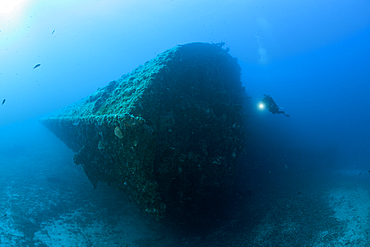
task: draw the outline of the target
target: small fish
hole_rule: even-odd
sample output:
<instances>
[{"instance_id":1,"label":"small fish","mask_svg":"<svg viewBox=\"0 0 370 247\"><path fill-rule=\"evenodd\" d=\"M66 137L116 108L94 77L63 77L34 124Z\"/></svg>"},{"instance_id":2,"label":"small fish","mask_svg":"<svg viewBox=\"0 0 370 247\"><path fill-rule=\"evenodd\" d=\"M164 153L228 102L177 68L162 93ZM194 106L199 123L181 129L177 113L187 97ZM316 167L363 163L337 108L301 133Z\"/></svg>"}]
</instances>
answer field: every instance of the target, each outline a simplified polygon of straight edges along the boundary
<instances>
[{"instance_id":1,"label":"small fish","mask_svg":"<svg viewBox=\"0 0 370 247\"><path fill-rule=\"evenodd\" d=\"M35 69L41 66L41 64L36 64L33 69Z\"/></svg>"},{"instance_id":2,"label":"small fish","mask_svg":"<svg viewBox=\"0 0 370 247\"><path fill-rule=\"evenodd\" d=\"M53 30L51 34L54 34L55 30Z\"/></svg>"},{"instance_id":3,"label":"small fish","mask_svg":"<svg viewBox=\"0 0 370 247\"><path fill-rule=\"evenodd\" d=\"M7 99L3 99L2 104L3 106L4 104L6 100Z\"/></svg>"}]
</instances>

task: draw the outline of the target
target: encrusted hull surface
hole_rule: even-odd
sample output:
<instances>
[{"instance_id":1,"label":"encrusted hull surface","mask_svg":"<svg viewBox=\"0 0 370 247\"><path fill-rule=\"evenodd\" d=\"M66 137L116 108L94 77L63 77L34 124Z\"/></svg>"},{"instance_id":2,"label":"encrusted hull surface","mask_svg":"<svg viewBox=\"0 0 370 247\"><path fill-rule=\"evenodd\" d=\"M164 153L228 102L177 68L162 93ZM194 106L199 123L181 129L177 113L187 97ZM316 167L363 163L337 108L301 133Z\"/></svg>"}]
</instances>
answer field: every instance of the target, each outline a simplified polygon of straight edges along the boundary
<instances>
[{"instance_id":1,"label":"encrusted hull surface","mask_svg":"<svg viewBox=\"0 0 370 247\"><path fill-rule=\"evenodd\" d=\"M42 123L76 153L74 157L75 163L82 166L91 183L95 186L100 182L105 182L124 192L145 211L157 218L170 217L181 221L185 218L196 218L200 212L233 189L236 178L237 156L242 151L244 140L240 110L245 93L240 80L240 67L235 58L231 57L221 44L192 43L177 46L164 52L116 81L111 82L88 97L49 116L41 119Z\"/></svg>"}]
</instances>

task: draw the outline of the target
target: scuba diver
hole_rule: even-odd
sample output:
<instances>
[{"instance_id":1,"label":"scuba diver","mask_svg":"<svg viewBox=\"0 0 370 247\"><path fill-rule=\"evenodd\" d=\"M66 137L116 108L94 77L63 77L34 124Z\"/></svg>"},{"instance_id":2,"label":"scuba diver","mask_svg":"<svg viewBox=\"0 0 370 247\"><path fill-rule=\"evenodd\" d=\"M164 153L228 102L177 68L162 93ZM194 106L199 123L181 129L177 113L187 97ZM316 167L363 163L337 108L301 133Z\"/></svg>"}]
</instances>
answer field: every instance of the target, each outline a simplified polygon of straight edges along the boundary
<instances>
[{"instance_id":1,"label":"scuba diver","mask_svg":"<svg viewBox=\"0 0 370 247\"><path fill-rule=\"evenodd\" d=\"M268 109L268 110L274 114L283 114L287 117L290 117L290 115L286 114L282 108L279 108L273 99L268 95L264 94L261 100L264 103L259 106L261 107L262 109L264 104Z\"/></svg>"}]
</instances>

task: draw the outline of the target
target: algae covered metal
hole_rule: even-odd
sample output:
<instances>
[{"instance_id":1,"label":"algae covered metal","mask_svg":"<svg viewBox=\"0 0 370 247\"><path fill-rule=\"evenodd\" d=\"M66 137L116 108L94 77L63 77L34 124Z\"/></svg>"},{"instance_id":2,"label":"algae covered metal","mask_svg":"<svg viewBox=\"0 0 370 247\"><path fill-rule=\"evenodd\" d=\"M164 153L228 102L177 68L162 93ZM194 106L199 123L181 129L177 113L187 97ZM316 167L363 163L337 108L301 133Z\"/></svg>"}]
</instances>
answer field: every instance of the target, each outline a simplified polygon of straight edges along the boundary
<instances>
[{"instance_id":1,"label":"algae covered metal","mask_svg":"<svg viewBox=\"0 0 370 247\"><path fill-rule=\"evenodd\" d=\"M240 68L236 59L229 55L228 51L222 48L222 44L192 43L177 46L164 52L128 74L100 89L88 97L49 116L41 119L42 123L75 152L74 162L83 167L85 173L94 187L100 182L105 182L124 192L146 212L158 218L166 216L176 217L196 215L204 203L233 189L236 178L237 156L242 151L244 139L240 109L245 92L240 80Z\"/></svg>"}]
</instances>

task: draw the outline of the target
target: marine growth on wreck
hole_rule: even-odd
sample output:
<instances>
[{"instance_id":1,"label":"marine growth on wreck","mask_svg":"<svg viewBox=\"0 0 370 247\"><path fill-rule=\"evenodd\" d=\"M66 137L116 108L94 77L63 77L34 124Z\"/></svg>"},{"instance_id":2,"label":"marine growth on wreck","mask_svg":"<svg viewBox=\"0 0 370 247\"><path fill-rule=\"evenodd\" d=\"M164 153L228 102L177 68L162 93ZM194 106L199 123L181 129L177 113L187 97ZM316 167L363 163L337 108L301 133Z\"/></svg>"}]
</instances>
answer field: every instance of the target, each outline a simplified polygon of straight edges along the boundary
<instances>
[{"instance_id":1,"label":"marine growth on wreck","mask_svg":"<svg viewBox=\"0 0 370 247\"><path fill-rule=\"evenodd\" d=\"M243 149L243 139L242 120L240 112L244 94L240 79L240 68L236 59L229 55L228 51L222 48L222 44L192 43L177 46L166 51L115 81L111 82L88 97L40 120L43 124L75 152L74 162L83 167L85 173L94 187L100 182L107 183L124 192L146 212L159 219L165 217L178 218L195 216L204 202L232 190L236 180L237 157Z\"/></svg>"}]
</instances>

